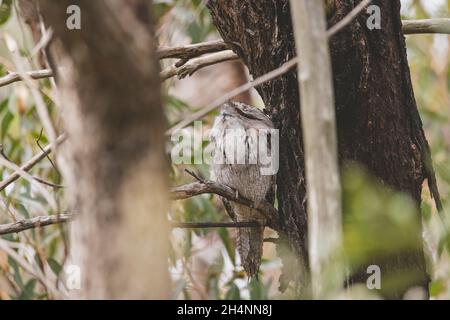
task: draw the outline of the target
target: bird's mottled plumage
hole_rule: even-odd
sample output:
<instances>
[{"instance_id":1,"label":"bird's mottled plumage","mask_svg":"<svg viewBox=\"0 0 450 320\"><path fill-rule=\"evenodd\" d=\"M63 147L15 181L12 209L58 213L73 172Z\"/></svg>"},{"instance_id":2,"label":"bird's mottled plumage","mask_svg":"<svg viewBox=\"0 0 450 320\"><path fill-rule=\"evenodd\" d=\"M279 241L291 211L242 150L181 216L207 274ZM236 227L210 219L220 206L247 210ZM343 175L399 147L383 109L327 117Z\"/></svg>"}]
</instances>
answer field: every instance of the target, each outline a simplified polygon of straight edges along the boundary
<instances>
[{"instance_id":1,"label":"bird's mottled plumage","mask_svg":"<svg viewBox=\"0 0 450 320\"><path fill-rule=\"evenodd\" d=\"M230 158L230 151L225 146L225 133L231 129L245 130L252 129L273 129L273 125L270 119L261 111L254 107L249 106L242 103L230 102L222 107L220 115L216 119L211 134L211 141L214 145L213 162L211 167L212 179L233 188L241 195L251 200L257 205L260 201L265 200L273 202L274 194L275 176L261 175L259 163L253 165L249 160L257 150L257 141L256 136L250 134L245 136L245 164L236 164L218 163L220 159ZM238 234L237 245L243 268L251 278L257 274L261 262L264 226L260 228L238 228ZM231 218L236 221L257 221L264 225L266 221L259 211L223 198L224 205Z\"/></svg>"}]
</instances>

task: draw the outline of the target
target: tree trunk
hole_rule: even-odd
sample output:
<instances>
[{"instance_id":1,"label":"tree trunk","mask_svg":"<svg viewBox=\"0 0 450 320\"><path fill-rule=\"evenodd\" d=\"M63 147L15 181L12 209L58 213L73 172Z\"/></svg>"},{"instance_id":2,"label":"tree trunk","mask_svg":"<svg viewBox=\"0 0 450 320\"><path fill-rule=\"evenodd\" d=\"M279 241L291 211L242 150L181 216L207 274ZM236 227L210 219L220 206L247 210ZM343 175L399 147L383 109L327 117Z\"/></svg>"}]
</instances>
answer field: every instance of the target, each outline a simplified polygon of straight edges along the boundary
<instances>
[{"instance_id":1,"label":"tree trunk","mask_svg":"<svg viewBox=\"0 0 450 320\"><path fill-rule=\"evenodd\" d=\"M164 155L164 137L165 123L160 97L159 68L154 46L153 23L151 16L151 2L138 0L81 0L75 2L81 9L81 30L70 30L66 27L67 9L74 1L66 0L44 0L39 2L46 22L54 29L57 51L53 58L59 68L58 83L64 108L64 124L69 136L65 151L68 170L64 171L73 211L77 214L70 237L72 263L81 267L82 283L81 290L73 295L79 298L101 299L108 298L168 298L169 282L167 261L168 239L168 224L166 216L168 207L167 167Z\"/></svg>"},{"instance_id":2,"label":"tree trunk","mask_svg":"<svg viewBox=\"0 0 450 320\"><path fill-rule=\"evenodd\" d=\"M419 205L421 201L421 185L427 177L434 196L438 196L434 184L434 174L431 169L429 151L414 98L407 59L404 37L401 30L400 0L379 0L373 2L381 8L381 30L369 30L366 26L367 14L363 13L345 29L331 39L330 43L335 91L335 102L338 131L338 150L341 164L349 160L358 162L364 166L381 181L400 191L408 193ZM299 126L299 104L296 72L292 71L257 88L276 127L280 129L280 169L277 179L279 210L287 237L298 256L302 266L297 273L306 273L308 264L306 249L307 227L305 177L302 138ZM288 0L231 0L225 1L211 0L207 3L215 24L224 39L243 60L255 78L278 67L296 55ZM383 269L383 276L395 271L403 270L412 271L418 274L406 287L399 288L393 293L384 293L386 298L401 298L407 289L417 285L427 289L428 282L423 251L402 253L383 261L373 261ZM329 25L333 25L351 11L360 1L334 0L334 12L329 12ZM368 274L363 272L350 280L365 282ZM417 230L417 241L421 241L421 230Z\"/></svg>"},{"instance_id":3,"label":"tree trunk","mask_svg":"<svg viewBox=\"0 0 450 320\"><path fill-rule=\"evenodd\" d=\"M342 263L342 215L341 194L337 150L337 135L331 62L328 43L325 9L320 1L300 0L290 0L297 51L297 55L302 57L298 72L300 91L302 130L305 153L306 183L307 187L309 259L310 258L312 298L334 298L341 293L344 281L344 269Z\"/></svg>"}]
</instances>

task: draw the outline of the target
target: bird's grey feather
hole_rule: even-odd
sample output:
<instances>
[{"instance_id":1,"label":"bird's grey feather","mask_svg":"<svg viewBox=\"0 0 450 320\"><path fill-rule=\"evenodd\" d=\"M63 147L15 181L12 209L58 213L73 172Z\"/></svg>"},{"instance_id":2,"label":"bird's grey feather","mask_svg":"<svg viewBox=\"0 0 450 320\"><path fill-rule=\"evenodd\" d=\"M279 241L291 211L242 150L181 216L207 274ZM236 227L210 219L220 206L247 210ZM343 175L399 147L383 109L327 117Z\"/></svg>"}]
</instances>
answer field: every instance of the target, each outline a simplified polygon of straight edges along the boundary
<instances>
[{"instance_id":1,"label":"bird's grey feather","mask_svg":"<svg viewBox=\"0 0 450 320\"><path fill-rule=\"evenodd\" d=\"M257 151L257 142L255 136L249 134L245 138L245 164L239 164L217 163L220 156L230 160L231 155L225 146L225 135L228 129L242 130L255 129L273 129L273 125L270 119L261 111L256 108L240 103L230 102L223 106L220 114L216 119L211 132L211 141L214 147L213 158L213 163L211 167L212 179L233 188L241 195L253 201L255 205L266 199L273 203L275 186L275 176L261 175L259 163L250 164L249 158L256 155L250 153ZM228 200L223 198L224 205L231 218L235 221L256 221L262 224L262 228L238 228L238 234L237 245L243 268L250 277L256 276L260 267L263 245L264 224L266 220L258 210Z\"/></svg>"}]
</instances>

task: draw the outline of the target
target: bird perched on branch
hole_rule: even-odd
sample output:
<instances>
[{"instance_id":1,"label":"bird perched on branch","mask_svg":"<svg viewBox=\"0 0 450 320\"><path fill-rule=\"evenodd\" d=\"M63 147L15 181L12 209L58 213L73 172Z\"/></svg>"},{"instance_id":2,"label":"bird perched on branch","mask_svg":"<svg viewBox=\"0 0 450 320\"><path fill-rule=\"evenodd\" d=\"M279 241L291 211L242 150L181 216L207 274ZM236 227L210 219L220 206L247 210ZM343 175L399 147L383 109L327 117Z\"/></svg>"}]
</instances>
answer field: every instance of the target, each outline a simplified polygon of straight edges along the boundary
<instances>
[{"instance_id":1,"label":"bird perched on branch","mask_svg":"<svg viewBox=\"0 0 450 320\"><path fill-rule=\"evenodd\" d=\"M252 201L255 208L263 199L273 204L275 191L275 172L263 170L267 167L267 161L264 160L263 154L275 154L278 143L273 140L274 127L269 117L257 108L239 102L229 102L222 106L220 114L216 119L210 135L214 150L212 159L211 174L213 180L231 187L240 195ZM262 227L242 228L237 229L237 245L243 267L250 278L256 276L260 267L263 247L263 235L266 218L257 210L223 198L222 200L229 215L235 222L248 221L255 221L260 223Z\"/></svg>"}]
</instances>

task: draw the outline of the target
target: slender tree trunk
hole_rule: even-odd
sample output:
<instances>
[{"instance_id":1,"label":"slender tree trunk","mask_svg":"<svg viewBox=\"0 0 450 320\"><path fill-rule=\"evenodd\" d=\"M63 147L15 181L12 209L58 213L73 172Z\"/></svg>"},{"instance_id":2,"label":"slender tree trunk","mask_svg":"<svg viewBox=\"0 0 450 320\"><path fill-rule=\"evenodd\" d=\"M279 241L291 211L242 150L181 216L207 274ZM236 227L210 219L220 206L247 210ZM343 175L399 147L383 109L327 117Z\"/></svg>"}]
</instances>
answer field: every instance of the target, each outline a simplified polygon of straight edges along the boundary
<instances>
[{"instance_id":1,"label":"slender tree trunk","mask_svg":"<svg viewBox=\"0 0 450 320\"><path fill-rule=\"evenodd\" d=\"M421 201L421 189L424 179L429 179L433 194L438 195L434 186L434 174L431 169L429 151L414 98L407 61L405 42L401 29L400 0L377 0L373 3L381 7L381 30L369 30L366 26L368 16L364 13L330 41L335 93L335 101L338 131L338 152L341 163L351 160L363 165L381 181L400 191L408 193L419 205ZM280 169L277 180L279 210L287 238L298 256L301 266L297 273L307 273L308 260L306 251L307 227L305 177L302 138L299 122L299 103L296 71L292 71L257 88L276 127L280 129ZM209 0L208 5L215 24L224 39L243 60L255 78L278 67L296 55L288 0ZM386 298L401 298L408 289L414 286L427 287L428 283L423 250L406 252L373 262L381 267L384 276L400 271L415 273L415 277L405 285L389 293L383 292ZM335 7L329 11L329 25L333 25L349 13L360 1L335 0L327 1ZM364 269L350 280L365 282L367 277ZM421 230L417 230L417 240L421 248Z\"/></svg>"},{"instance_id":2,"label":"slender tree trunk","mask_svg":"<svg viewBox=\"0 0 450 320\"><path fill-rule=\"evenodd\" d=\"M305 150L305 163L307 182L308 207L309 251L312 293L313 298L334 298L340 294L344 283L344 270L341 257L342 249L341 191L338 164L336 122L331 64L326 27L326 17L323 5L320 1L300 0L291 0L291 7L297 51L297 55L302 57L298 72L301 106L301 117L303 129L303 138Z\"/></svg>"},{"instance_id":3,"label":"slender tree trunk","mask_svg":"<svg viewBox=\"0 0 450 320\"><path fill-rule=\"evenodd\" d=\"M69 137L65 152L68 170L64 171L73 210L77 213L70 237L72 263L81 266L82 288L74 295L80 298L168 298L169 282L167 261L168 237L168 225L166 217L168 205L167 168L164 156L164 136L165 124L160 97L159 69L155 53L150 1L132 0L57 0L42 0L40 9L46 21L55 31L55 44L59 48L54 56L55 64L59 67L58 82L64 107L64 121ZM67 7L74 4L81 8L81 30L68 30L66 26Z\"/></svg>"}]
</instances>

